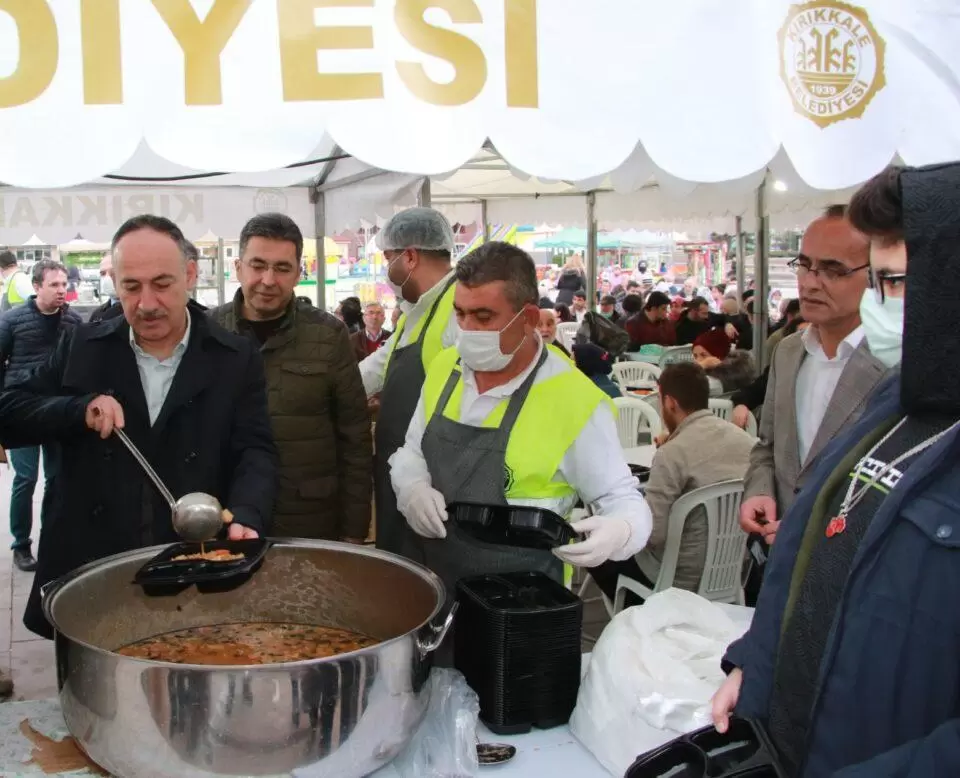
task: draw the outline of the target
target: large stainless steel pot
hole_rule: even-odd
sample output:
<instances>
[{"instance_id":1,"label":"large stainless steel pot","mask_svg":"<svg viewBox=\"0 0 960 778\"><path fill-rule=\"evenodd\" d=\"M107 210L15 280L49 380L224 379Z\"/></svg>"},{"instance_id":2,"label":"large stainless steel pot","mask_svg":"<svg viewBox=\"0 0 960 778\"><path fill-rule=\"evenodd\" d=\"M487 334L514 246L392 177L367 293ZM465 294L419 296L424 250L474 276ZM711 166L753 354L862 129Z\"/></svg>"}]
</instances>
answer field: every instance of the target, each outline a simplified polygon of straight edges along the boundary
<instances>
[{"instance_id":1,"label":"large stainless steel pot","mask_svg":"<svg viewBox=\"0 0 960 778\"><path fill-rule=\"evenodd\" d=\"M429 701L426 682L432 656L453 619L445 607L444 585L430 571L397 556L364 547L319 541L283 540L272 546L260 570L247 583L227 593L199 594L194 587L172 597L148 597L132 581L137 569L161 549L153 548L116 555L82 567L45 588L43 607L56 632L56 655L61 707L69 730L93 760L120 778L198 778L236 776L357 777L372 773L399 752L420 723ZM359 631L383 641L371 648L330 658L295 663L254 666L203 666L165 663L124 657L111 652L129 643L167 631L202 625L257 621L289 622L340 627Z\"/></svg>"}]
</instances>

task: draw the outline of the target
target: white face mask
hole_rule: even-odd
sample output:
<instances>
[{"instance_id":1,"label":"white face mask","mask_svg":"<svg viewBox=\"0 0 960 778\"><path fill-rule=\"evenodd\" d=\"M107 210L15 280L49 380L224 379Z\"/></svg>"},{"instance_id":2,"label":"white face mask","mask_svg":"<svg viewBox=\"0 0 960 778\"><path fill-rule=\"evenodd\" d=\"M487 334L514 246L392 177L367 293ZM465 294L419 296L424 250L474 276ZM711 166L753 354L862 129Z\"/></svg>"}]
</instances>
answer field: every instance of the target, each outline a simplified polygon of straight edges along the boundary
<instances>
[{"instance_id":1,"label":"white face mask","mask_svg":"<svg viewBox=\"0 0 960 778\"><path fill-rule=\"evenodd\" d=\"M116 297L116 289L112 278L108 275L105 275L99 278L99 292L101 299L107 299Z\"/></svg>"},{"instance_id":2,"label":"white face mask","mask_svg":"<svg viewBox=\"0 0 960 778\"><path fill-rule=\"evenodd\" d=\"M464 330L458 326L457 349L464 364L476 372L495 372L505 369L510 363L513 357L526 339L525 335L514 351L508 354L503 353L500 346L500 336L524 313L521 309L505 327L497 331L476 331Z\"/></svg>"},{"instance_id":3,"label":"white face mask","mask_svg":"<svg viewBox=\"0 0 960 778\"><path fill-rule=\"evenodd\" d=\"M403 296L403 286L409 281L412 274L412 269L407 275L403 282L397 285L390 277L390 270L395 263L402 258L404 254L400 253L389 262L386 272L386 282L387 284L393 292L397 300L400 301L406 300Z\"/></svg>"},{"instance_id":4,"label":"white face mask","mask_svg":"<svg viewBox=\"0 0 960 778\"><path fill-rule=\"evenodd\" d=\"M901 359L904 312L904 299L887 296L882 304L877 298L876 292L872 289L866 289L860 304L861 319L868 345L872 354L886 366L890 368L900 363Z\"/></svg>"}]
</instances>

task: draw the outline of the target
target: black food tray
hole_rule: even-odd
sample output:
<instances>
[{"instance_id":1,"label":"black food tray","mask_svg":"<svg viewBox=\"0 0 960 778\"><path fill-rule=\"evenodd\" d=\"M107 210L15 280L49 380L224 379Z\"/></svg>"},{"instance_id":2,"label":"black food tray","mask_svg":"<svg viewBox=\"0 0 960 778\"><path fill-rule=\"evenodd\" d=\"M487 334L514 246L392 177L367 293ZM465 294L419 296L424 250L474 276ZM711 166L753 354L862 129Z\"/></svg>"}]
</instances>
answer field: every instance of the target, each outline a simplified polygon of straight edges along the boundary
<instances>
[{"instance_id":1,"label":"black food tray","mask_svg":"<svg viewBox=\"0 0 960 778\"><path fill-rule=\"evenodd\" d=\"M565 545L580 538L564 518L548 510L529 507L504 505L495 506L461 502L448 505L448 516L460 529L481 541L493 544L548 550Z\"/></svg>"},{"instance_id":2,"label":"black food tray","mask_svg":"<svg viewBox=\"0 0 960 778\"><path fill-rule=\"evenodd\" d=\"M203 544L203 551L225 550L244 554L244 559L232 561L189 560L173 561L176 556L198 553L202 550L200 543L176 543L166 548L142 566L135 575L133 583L141 585L147 595L166 595L175 594L195 584L202 593L228 591L244 583L255 573L262 563L271 542L265 539L209 541Z\"/></svg>"},{"instance_id":3,"label":"black food tray","mask_svg":"<svg viewBox=\"0 0 960 778\"><path fill-rule=\"evenodd\" d=\"M763 727L753 720L731 717L729 730L722 735L711 726L684 735L658 748L641 755L627 771L624 778L661 778L667 776L674 778L788 778L778 762L775 752Z\"/></svg>"}]
</instances>

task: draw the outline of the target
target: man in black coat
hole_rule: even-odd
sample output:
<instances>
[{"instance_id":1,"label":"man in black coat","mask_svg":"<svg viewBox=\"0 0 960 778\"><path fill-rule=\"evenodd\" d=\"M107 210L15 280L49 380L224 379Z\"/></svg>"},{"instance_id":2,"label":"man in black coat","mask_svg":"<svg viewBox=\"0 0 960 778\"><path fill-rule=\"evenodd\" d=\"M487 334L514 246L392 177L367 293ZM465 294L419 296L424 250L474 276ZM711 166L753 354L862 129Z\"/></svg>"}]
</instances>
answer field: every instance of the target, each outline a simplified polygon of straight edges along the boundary
<instances>
[{"instance_id":1,"label":"man in black coat","mask_svg":"<svg viewBox=\"0 0 960 778\"><path fill-rule=\"evenodd\" d=\"M177 225L162 217L138 216L125 223L113 238L112 255L123 316L75 328L70 338L63 338L47 364L24 381L0 394L0 443L8 447L61 441L62 461L51 516L41 529L38 568L24 617L25 626L44 637L53 636L40 608L40 587L79 566L117 552L178 541L172 526L169 507L112 431L123 427L176 496L196 491L212 493L235 516L228 533L231 538L254 537L267 531L278 486L278 457L270 427L262 360L253 341L226 332L187 302L197 276L196 262L187 258L186 242Z\"/></svg>"},{"instance_id":2,"label":"man in black coat","mask_svg":"<svg viewBox=\"0 0 960 778\"><path fill-rule=\"evenodd\" d=\"M31 272L34 292L25 303L5 312L0 318L0 367L3 373L3 387L25 380L31 370L43 365L54 350L62 333L81 323L81 318L71 311L65 300L67 285L67 270L61 263L42 259L34 265ZM38 479L41 455L40 446L10 449L9 456L15 475L10 500L10 530L13 540L12 547L15 565L22 571L33 572L37 566L30 547L33 524L33 499ZM42 446L43 467L45 480L40 522L47 520L54 491L54 481L58 467L58 451L55 443Z\"/></svg>"}]
</instances>

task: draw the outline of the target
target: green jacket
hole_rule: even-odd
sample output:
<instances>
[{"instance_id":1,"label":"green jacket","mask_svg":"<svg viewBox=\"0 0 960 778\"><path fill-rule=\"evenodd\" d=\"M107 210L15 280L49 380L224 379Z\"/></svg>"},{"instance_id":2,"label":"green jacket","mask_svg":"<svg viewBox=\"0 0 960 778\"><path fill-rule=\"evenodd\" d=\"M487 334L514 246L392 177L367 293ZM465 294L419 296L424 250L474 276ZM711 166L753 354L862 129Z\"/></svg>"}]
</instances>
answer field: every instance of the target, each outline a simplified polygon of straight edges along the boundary
<instances>
[{"instance_id":1,"label":"green jacket","mask_svg":"<svg viewBox=\"0 0 960 778\"><path fill-rule=\"evenodd\" d=\"M365 394L352 345L344 325L334 317L305 302L292 299L279 330L261 348L266 370L269 409L273 432L280 455L280 485L272 532L275 537L299 537L323 539L366 539L371 518L372 466L371 424ZM212 310L210 316L229 331L253 336L248 324L239 314L242 309L242 291L238 290L233 302Z\"/></svg>"}]
</instances>

